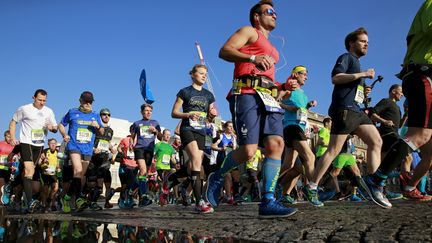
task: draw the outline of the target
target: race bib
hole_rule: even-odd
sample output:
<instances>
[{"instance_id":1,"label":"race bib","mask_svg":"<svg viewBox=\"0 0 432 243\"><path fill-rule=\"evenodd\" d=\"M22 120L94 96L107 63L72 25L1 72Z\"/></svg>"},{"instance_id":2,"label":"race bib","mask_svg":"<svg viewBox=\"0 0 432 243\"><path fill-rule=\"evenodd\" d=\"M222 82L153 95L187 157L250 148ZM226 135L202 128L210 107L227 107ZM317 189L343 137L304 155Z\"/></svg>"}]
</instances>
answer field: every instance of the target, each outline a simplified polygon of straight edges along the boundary
<instances>
[{"instance_id":1,"label":"race bib","mask_svg":"<svg viewBox=\"0 0 432 243\"><path fill-rule=\"evenodd\" d=\"M189 125L195 129L202 129L206 127L205 120L205 119L207 115L205 112L200 112L192 111L189 113L195 113L199 115L199 118L195 121L191 119L189 119Z\"/></svg>"},{"instance_id":2,"label":"race bib","mask_svg":"<svg viewBox=\"0 0 432 243\"><path fill-rule=\"evenodd\" d=\"M127 152L126 157L127 155L127 159L132 160L134 160L134 151L133 150L129 150L128 148Z\"/></svg>"},{"instance_id":3,"label":"race bib","mask_svg":"<svg viewBox=\"0 0 432 243\"><path fill-rule=\"evenodd\" d=\"M105 140L99 140L98 144L97 149L100 149L102 151L107 152L109 151L109 147L110 145L109 141Z\"/></svg>"},{"instance_id":4,"label":"race bib","mask_svg":"<svg viewBox=\"0 0 432 243\"><path fill-rule=\"evenodd\" d=\"M44 136L45 138L44 130L42 129L32 129L31 134L31 139L33 143L38 144L44 143Z\"/></svg>"},{"instance_id":5,"label":"race bib","mask_svg":"<svg viewBox=\"0 0 432 243\"><path fill-rule=\"evenodd\" d=\"M141 136L145 138L153 138L154 136L154 134L148 131L150 126L140 126L140 136Z\"/></svg>"},{"instance_id":6,"label":"race bib","mask_svg":"<svg viewBox=\"0 0 432 243\"><path fill-rule=\"evenodd\" d=\"M364 96L364 86L360 85L357 86L356 94L354 100L356 102L361 104L362 103L363 103L365 97Z\"/></svg>"},{"instance_id":7,"label":"race bib","mask_svg":"<svg viewBox=\"0 0 432 243\"><path fill-rule=\"evenodd\" d=\"M7 160L8 156L6 155L0 155L0 165L8 165L8 161Z\"/></svg>"},{"instance_id":8,"label":"race bib","mask_svg":"<svg viewBox=\"0 0 432 243\"><path fill-rule=\"evenodd\" d=\"M166 165L170 164L171 156L166 154L164 156L163 154L162 160L162 164Z\"/></svg>"},{"instance_id":9,"label":"race bib","mask_svg":"<svg viewBox=\"0 0 432 243\"><path fill-rule=\"evenodd\" d=\"M47 167L44 172L46 175L51 175L51 176L55 175L56 171L56 167L55 166L51 166L51 165Z\"/></svg>"},{"instance_id":10,"label":"race bib","mask_svg":"<svg viewBox=\"0 0 432 243\"><path fill-rule=\"evenodd\" d=\"M89 143L91 140L93 134L89 129L83 128L78 128L76 137L78 142L83 143Z\"/></svg>"},{"instance_id":11,"label":"race bib","mask_svg":"<svg viewBox=\"0 0 432 243\"><path fill-rule=\"evenodd\" d=\"M252 163L253 167L254 168L258 168L258 163L260 162L256 161L255 161Z\"/></svg>"},{"instance_id":12,"label":"race bib","mask_svg":"<svg viewBox=\"0 0 432 243\"><path fill-rule=\"evenodd\" d=\"M300 124L305 124L307 121L308 117L308 113L307 109L303 108L299 108L296 113L297 121L299 121Z\"/></svg>"},{"instance_id":13,"label":"race bib","mask_svg":"<svg viewBox=\"0 0 432 243\"><path fill-rule=\"evenodd\" d=\"M261 90L256 88L255 90L260 97L264 104L266 110L270 112L281 113L285 112L282 109L279 104L270 93L267 92L267 90Z\"/></svg>"}]
</instances>

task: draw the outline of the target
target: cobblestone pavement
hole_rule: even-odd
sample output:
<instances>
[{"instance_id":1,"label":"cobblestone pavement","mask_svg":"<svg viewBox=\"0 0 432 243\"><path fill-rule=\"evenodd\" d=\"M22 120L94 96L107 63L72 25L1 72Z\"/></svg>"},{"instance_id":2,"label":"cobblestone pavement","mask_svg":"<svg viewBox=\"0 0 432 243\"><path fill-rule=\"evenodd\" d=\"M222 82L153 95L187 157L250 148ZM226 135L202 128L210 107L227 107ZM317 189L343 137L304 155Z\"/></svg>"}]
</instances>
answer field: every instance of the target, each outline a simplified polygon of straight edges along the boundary
<instances>
[{"instance_id":1,"label":"cobblestone pavement","mask_svg":"<svg viewBox=\"0 0 432 243\"><path fill-rule=\"evenodd\" d=\"M41 218L51 220L74 220L95 221L107 223L127 224L135 226L142 225L146 227L184 231L197 235L204 235L221 238L227 237L237 239L271 242L295 242L299 241L314 242L432 242L432 216L431 203L421 203L405 200L393 201L393 209L383 209L369 202L328 202L325 207L317 208L305 203L295 204L300 212L288 218L281 218L265 219L257 216L258 205L253 203L239 206L220 205L214 214L206 215L200 215L192 213L192 207L174 206L160 207L155 204L143 209L137 208L129 211L114 209L94 212L88 211L70 215L55 213L25 215L19 214L8 214L5 218Z\"/></svg>"}]
</instances>

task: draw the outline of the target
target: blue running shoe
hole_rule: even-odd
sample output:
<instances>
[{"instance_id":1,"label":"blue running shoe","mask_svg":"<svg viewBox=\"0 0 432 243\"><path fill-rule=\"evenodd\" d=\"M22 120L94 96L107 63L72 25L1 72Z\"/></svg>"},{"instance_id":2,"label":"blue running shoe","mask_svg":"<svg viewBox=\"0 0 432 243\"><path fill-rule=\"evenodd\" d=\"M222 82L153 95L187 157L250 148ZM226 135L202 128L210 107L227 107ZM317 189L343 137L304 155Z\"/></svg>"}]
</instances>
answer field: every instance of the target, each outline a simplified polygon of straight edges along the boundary
<instances>
[{"instance_id":1,"label":"blue running shoe","mask_svg":"<svg viewBox=\"0 0 432 243\"><path fill-rule=\"evenodd\" d=\"M379 206L387 209L392 207L392 205L389 201L385 196L383 192L383 187L381 187L377 185L373 182L371 177L366 177L365 182L367 185L369 189L371 194L370 196L373 202Z\"/></svg>"},{"instance_id":2,"label":"blue running shoe","mask_svg":"<svg viewBox=\"0 0 432 243\"><path fill-rule=\"evenodd\" d=\"M2 195L0 199L2 204L4 205L8 205L10 202L10 185L8 184L3 185L0 189L2 194Z\"/></svg>"},{"instance_id":3,"label":"blue running shoe","mask_svg":"<svg viewBox=\"0 0 432 243\"><path fill-rule=\"evenodd\" d=\"M263 198L260 204L259 205L259 216L264 217L288 217L296 213L299 210L296 208L289 208L282 205L279 201L275 200L271 200Z\"/></svg>"},{"instance_id":4,"label":"blue running shoe","mask_svg":"<svg viewBox=\"0 0 432 243\"><path fill-rule=\"evenodd\" d=\"M404 198L402 197L404 196L400 193L389 191L388 190L386 191L385 192L386 197L390 200L395 200Z\"/></svg>"},{"instance_id":5,"label":"blue running shoe","mask_svg":"<svg viewBox=\"0 0 432 243\"><path fill-rule=\"evenodd\" d=\"M360 202L363 200L358 196L356 195L358 194L352 194L350 198L348 199L351 201L356 202Z\"/></svg>"},{"instance_id":6,"label":"blue running shoe","mask_svg":"<svg viewBox=\"0 0 432 243\"><path fill-rule=\"evenodd\" d=\"M307 185L302 188L302 193L303 191L304 195L309 202L314 206L320 207L325 205L318 199L318 195L317 190L310 189Z\"/></svg>"},{"instance_id":7,"label":"blue running shoe","mask_svg":"<svg viewBox=\"0 0 432 243\"><path fill-rule=\"evenodd\" d=\"M319 189L321 190L318 190L318 197L319 201L324 202L330 200L336 195L336 191L335 190L325 191L323 189Z\"/></svg>"},{"instance_id":8,"label":"blue running shoe","mask_svg":"<svg viewBox=\"0 0 432 243\"><path fill-rule=\"evenodd\" d=\"M119 198L118 201L118 206L120 209L124 209L127 208L126 203L125 205L125 200L121 198Z\"/></svg>"},{"instance_id":9,"label":"blue running shoe","mask_svg":"<svg viewBox=\"0 0 432 243\"><path fill-rule=\"evenodd\" d=\"M38 200L34 199L32 199L29 204L28 207L28 212L31 213L37 212L41 208L41 204Z\"/></svg>"},{"instance_id":10,"label":"blue running shoe","mask_svg":"<svg viewBox=\"0 0 432 243\"><path fill-rule=\"evenodd\" d=\"M219 203L219 199L220 191L222 187L224 184L224 179L219 172L213 172L208 176L208 180L206 189L205 193L205 197L210 204L214 207L217 207Z\"/></svg>"}]
</instances>

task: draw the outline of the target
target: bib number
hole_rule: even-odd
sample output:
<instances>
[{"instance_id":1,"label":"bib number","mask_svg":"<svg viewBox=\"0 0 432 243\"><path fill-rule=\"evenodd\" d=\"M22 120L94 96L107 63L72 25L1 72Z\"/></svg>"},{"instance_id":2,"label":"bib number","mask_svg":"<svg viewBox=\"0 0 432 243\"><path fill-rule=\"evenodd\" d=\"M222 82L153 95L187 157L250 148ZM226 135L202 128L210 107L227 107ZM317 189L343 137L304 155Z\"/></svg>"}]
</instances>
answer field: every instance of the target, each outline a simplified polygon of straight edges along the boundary
<instances>
[{"instance_id":1,"label":"bib number","mask_svg":"<svg viewBox=\"0 0 432 243\"><path fill-rule=\"evenodd\" d=\"M31 138L33 143L38 144L44 143L44 136L45 138L44 130L42 129L32 129L31 134Z\"/></svg>"},{"instance_id":2,"label":"bib number","mask_svg":"<svg viewBox=\"0 0 432 243\"><path fill-rule=\"evenodd\" d=\"M281 108L279 104L270 93L265 90L258 89L256 88L255 90L260 97L264 104L266 110L270 112L281 113L283 113L283 109Z\"/></svg>"},{"instance_id":3,"label":"bib number","mask_svg":"<svg viewBox=\"0 0 432 243\"><path fill-rule=\"evenodd\" d=\"M134 151L133 150L129 150L128 148L127 152L126 157L127 155L127 159L132 160L134 160Z\"/></svg>"},{"instance_id":4,"label":"bib number","mask_svg":"<svg viewBox=\"0 0 432 243\"><path fill-rule=\"evenodd\" d=\"M189 123L192 128L200 130L206 127L205 124L205 119L207 114L204 112L192 112L190 113L195 113L199 115L199 117L196 121L189 118Z\"/></svg>"},{"instance_id":5,"label":"bib number","mask_svg":"<svg viewBox=\"0 0 432 243\"><path fill-rule=\"evenodd\" d=\"M170 164L171 156L166 154L164 156L163 154L162 160L162 164L167 165L169 165Z\"/></svg>"},{"instance_id":6,"label":"bib number","mask_svg":"<svg viewBox=\"0 0 432 243\"><path fill-rule=\"evenodd\" d=\"M140 126L140 135L145 138L153 138L154 136L155 135L147 130L149 130L149 126Z\"/></svg>"},{"instance_id":7,"label":"bib number","mask_svg":"<svg viewBox=\"0 0 432 243\"><path fill-rule=\"evenodd\" d=\"M100 151L108 152L109 150L109 141L105 140L99 140L97 148L98 149L102 150Z\"/></svg>"},{"instance_id":8,"label":"bib number","mask_svg":"<svg viewBox=\"0 0 432 243\"><path fill-rule=\"evenodd\" d=\"M357 86L356 94L354 100L356 102L360 104L364 102L364 86L360 85Z\"/></svg>"},{"instance_id":9,"label":"bib number","mask_svg":"<svg viewBox=\"0 0 432 243\"><path fill-rule=\"evenodd\" d=\"M93 134L89 129L83 128L78 128L77 133L77 141L79 141L81 143L89 143L91 141L92 135Z\"/></svg>"},{"instance_id":10,"label":"bib number","mask_svg":"<svg viewBox=\"0 0 432 243\"><path fill-rule=\"evenodd\" d=\"M308 113L307 109L303 108L299 108L297 111L296 117L297 121L299 121L300 124L305 124L307 121L308 117Z\"/></svg>"},{"instance_id":11,"label":"bib number","mask_svg":"<svg viewBox=\"0 0 432 243\"><path fill-rule=\"evenodd\" d=\"M6 155L0 155L0 165L8 165L8 161L7 160L8 156Z\"/></svg>"},{"instance_id":12,"label":"bib number","mask_svg":"<svg viewBox=\"0 0 432 243\"><path fill-rule=\"evenodd\" d=\"M56 167L54 166L48 166L45 170L45 174L47 175L51 175L51 176L55 175L56 169Z\"/></svg>"}]
</instances>

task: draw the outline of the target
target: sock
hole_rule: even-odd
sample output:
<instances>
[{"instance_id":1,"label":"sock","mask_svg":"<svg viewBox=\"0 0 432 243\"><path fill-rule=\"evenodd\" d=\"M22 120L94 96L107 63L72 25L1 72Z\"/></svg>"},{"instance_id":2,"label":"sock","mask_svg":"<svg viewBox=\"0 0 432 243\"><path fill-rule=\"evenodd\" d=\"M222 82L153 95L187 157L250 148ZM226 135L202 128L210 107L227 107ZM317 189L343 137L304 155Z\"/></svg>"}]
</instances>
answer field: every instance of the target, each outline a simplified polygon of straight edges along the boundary
<instances>
[{"instance_id":1,"label":"sock","mask_svg":"<svg viewBox=\"0 0 432 243\"><path fill-rule=\"evenodd\" d=\"M76 197L76 199L75 200L82 197L81 188L81 178L73 178L71 185L72 190Z\"/></svg>"},{"instance_id":2,"label":"sock","mask_svg":"<svg viewBox=\"0 0 432 243\"><path fill-rule=\"evenodd\" d=\"M138 176L139 192L140 196L145 195L147 192L147 177L145 176Z\"/></svg>"},{"instance_id":3,"label":"sock","mask_svg":"<svg viewBox=\"0 0 432 243\"><path fill-rule=\"evenodd\" d=\"M238 166L238 163L234 161L233 156L233 152L230 152L225 158L223 162L219 171L223 178L227 174L232 170Z\"/></svg>"},{"instance_id":4,"label":"sock","mask_svg":"<svg viewBox=\"0 0 432 243\"><path fill-rule=\"evenodd\" d=\"M308 184L310 189L315 190L317 190L318 186L318 184L314 182L310 181Z\"/></svg>"},{"instance_id":5,"label":"sock","mask_svg":"<svg viewBox=\"0 0 432 243\"><path fill-rule=\"evenodd\" d=\"M24 191L27 201L28 205L29 204L33 197L32 182L32 180L33 179L24 177L23 182Z\"/></svg>"},{"instance_id":6,"label":"sock","mask_svg":"<svg viewBox=\"0 0 432 243\"><path fill-rule=\"evenodd\" d=\"M380 169L377 169L377 171L375 173L370 176L375 184L379 186L385 186L385 183L388 177L387 175L383 173Z\"/></svg>"},{"instance_id":7,"label":"sock","mask_svg":"<svg viewBox=\"0 0 432 243\"><path fill-rule=\"evenodd\" d=\"M274 193L276 185L279 175L281 164L281 160L277 160L269 158L265 158L263 162L262 168L263 176L263 186L264 196L266 199L275 200Z\"/></svg>"},{"instance_id":8,"label":"sock","mask_svg":"<svg viewBox=\"0 0 432 243\"><path fill-rule=\"evenodd\" d=\"M202 183L200 177L200 171L192 171L191 174L191 178L193 190L196 206L197 204L198 206L202 196Z\"/></svg>"}]
</instances>

